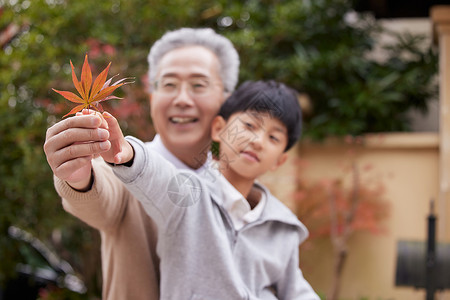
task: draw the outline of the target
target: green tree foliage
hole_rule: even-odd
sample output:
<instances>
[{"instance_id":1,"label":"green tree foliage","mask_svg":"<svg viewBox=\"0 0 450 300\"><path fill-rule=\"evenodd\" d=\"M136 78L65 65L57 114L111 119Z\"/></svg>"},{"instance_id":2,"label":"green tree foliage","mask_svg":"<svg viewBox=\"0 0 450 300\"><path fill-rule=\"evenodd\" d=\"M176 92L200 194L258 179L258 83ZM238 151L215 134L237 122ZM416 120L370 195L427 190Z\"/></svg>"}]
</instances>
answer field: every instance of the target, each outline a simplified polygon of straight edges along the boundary
<instances>
[{"instance_id":1,"label":"green tree foliage","mask_svg":"<svg viewBox=\"0 0 450 300\"><path fill-rule=\"evenodd\" d=\"M352 1L343 0L291 1L269 1L250 0L241 2L235 2L226 9L219 20L219 24L223 24L226 34L238 45L243 65L241 79L262 78L275 78L289 84L310 97L312 104L312 113L305 118L305 135L314 138L322 138L331 135L359 135L370 132L404 131L409 130L408 110L412 108L425 112L427 108L427 102L436 95L435 75L437 71L437 56L433 52L430 45L424 44L424 37L410 34L395 35L382 29L371 15L355 13L352 9ZM384 50L385 58L381 61L371 58L377 39L381 33L392 35L396 43L386 46Z\"/></svg>"},{"instance_id":2,"label":"green tree foliage","mask_svg":"<svg viewBox=\"0 0 450 300\"><path fill-rule=\"evenodd\" d=\"M73 62L79 77L85 52L89 54L89 60L95 76L111 61L110 75L121 73L120 77L136 77L136 82L123 88L116 94L126 98L107 105L106 109L118 117L124 130L145 140L150 139L154 132L151 126L146 88L147 55L150 47L165 31L181 27L211 27L230 38L236 46L241 56L241 80L273 78L285 82L310 96L314 110L305 120L305 135L318 138L329 135L360 134L373 131L408 130L405 112L410 108L426 110L428 98L436 93L436 87L430 84L436 72L436 55L429 49L421 50L421 37L404 35L397 37L398 43L386 48L387 58L381 62L370 58L370 53L381 30L370 16L352 13L351 2L344 0L285 1L267 0L226 1L182 0L158 1L136 0L79 1L61 0L0 0L0 44L0 147L0 283L10 276L18 259L17 253L7 235L8 227L13 224L28 230L55 248L81 272L89 286L92 294L98 294L98 260L93 262L87 259L93 252L98 253L98 234L62 210L59 197L54 191L51 172L42 149L47 128L56 122L73 106L50 89L72 90L69 60ZM8 38L6 32L14 32Z\"/></svg>"}]
</instances>

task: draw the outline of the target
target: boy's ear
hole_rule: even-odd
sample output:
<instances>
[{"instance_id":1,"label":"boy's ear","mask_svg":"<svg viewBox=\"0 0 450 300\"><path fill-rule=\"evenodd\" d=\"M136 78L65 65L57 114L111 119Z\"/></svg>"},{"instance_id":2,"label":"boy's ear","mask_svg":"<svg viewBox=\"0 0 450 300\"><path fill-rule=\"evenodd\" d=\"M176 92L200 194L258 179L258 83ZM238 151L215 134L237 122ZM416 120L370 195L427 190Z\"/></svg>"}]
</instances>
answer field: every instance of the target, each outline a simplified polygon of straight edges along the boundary
<instances>
[{"instance_id":1,"label":"boy's ear","mask_svg":"<svg viewBox=\"0 0 450 300\"><path fill-rule=\"evenodd\" d=\"M276 163L272 166L271 171L274 171L283 164L285 163L288 157L288 153L286 152L285 152L281 154L278 159Z\"/></svg>"},{"instance_id":2,"label":"boy's ear","mask_svg":"<svg viewBox=\"0 0 450 300\"><path fill-rule=\"evenodd\" d=\"M211 136L212 140L216 142L220 142L220 134L225 127L226 123L225 119L221 116L216 116L213 120L211 126Z\"/></svg>"}]
</instances>

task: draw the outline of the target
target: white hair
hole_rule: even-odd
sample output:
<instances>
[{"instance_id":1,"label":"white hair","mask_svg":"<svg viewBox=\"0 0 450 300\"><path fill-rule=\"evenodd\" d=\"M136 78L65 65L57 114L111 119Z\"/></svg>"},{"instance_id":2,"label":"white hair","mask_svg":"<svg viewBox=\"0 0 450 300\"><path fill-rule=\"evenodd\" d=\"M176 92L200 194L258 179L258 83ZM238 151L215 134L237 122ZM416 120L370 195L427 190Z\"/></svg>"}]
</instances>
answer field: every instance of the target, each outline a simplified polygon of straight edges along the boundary
<instances>
[{"instance_id":1,"label":"white hair","mask_svg":"<svg viewBox=\"0 0 450 300\"><path fill-rule=\"evenodd\" d=\"M220 65L220 74L225 92L233 92L238 81L239 69L239 56L236 50L230 40L208 28L182 28L177 30L166 32L151 48L148 56L149 70L148 72L150 85L150 92L152 91L153 85L161 58L167 53L175 49L186 46L202 46L212 51L218 58Z\"/></svg>"}]
</instances>

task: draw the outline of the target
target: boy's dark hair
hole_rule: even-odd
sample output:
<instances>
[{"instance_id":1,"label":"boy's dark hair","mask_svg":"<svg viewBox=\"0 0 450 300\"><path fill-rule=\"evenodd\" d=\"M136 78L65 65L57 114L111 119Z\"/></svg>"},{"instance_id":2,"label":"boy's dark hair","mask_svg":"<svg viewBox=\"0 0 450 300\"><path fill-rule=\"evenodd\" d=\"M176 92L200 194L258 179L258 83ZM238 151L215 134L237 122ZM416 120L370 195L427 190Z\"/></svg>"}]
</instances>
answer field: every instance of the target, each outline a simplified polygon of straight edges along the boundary
<instances>
[{"instance_id":1,"label":"boy's dark hair","mask_svg":"<svg viewBox=\"0 0 450 300\"><path fill-rule=\"evenodd\" d=\"M296 91L282 83L271 80L269 81L247 81L240 85L225 102L218 113L226 120L232 115L239 112L252 111L267 113L281 121L286 126L288 139L287 145L285 151L290 149L300 137L302 128L302 115L300 106L298 100L298 95Z\"/></svg>"}]
</instances>

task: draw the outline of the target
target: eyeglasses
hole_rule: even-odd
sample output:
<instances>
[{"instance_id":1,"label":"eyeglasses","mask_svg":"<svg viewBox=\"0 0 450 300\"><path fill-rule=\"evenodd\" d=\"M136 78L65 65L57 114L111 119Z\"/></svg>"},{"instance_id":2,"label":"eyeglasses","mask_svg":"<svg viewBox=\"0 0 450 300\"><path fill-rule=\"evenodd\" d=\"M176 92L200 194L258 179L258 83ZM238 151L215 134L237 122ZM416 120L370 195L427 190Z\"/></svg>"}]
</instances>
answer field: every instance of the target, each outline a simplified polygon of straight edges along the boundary
<instances>
[{"instance_id":1,"label":"eyeglasses","mask_svg":"<svg viewBox=\"0 0 450 300\"><path fill-rule=\"evenodd\" d=\"M194 78L186 80L181 80L177 78L173 77L164 77L159 80L155 81L154 86L155 90L168 96L175 96L179 94L183 86L186 85L186 88L189 95L193 97L199 97L209 95L216 85L204 78Z\"/></svg>"}]
</instances>

